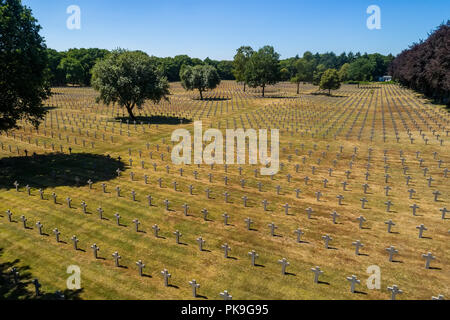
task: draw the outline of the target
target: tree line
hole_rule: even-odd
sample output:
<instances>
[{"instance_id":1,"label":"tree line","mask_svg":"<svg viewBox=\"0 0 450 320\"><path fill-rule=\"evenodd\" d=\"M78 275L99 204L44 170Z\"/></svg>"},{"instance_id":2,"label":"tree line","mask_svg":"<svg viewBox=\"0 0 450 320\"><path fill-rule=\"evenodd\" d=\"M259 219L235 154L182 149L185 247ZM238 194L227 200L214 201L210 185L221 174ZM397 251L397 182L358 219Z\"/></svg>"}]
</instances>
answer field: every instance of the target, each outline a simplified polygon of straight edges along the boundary
<instances>
[{"instance_id":1,"label":"tree line","mask_svg":"<svg viewBox=\"0 0 450 320\"><path fill-rule=\"evenodd\" d=\"M301 58L298 56L286 59L277 58L277 81L308 82L319 85L322 74L329 69L336 69L339 73L342 81L377 81L379 77L386 75L389 64L395 58L391 55L385 56L377 53L371 54L357 52L355 55L351 52L338 55L332 52L311 54L308 50ZM47 49L49 71L51 84L55 86L61 86L69 84L91 86L92 69L97 61L105 58L112 51L96 48L74 48L66 51L57 51L53 49ZM183 66L209 65L215 67L221 80L233 80L244 81L241 73L242 63L253 53L253 49L247 45L238 49L233 61L225 60L220 60L192 58L187 55L178 55L174 57L167 57L163 58L152 56L150 58L169 82L182 81L180 76Z\"/></svg>"},{"instance_id":2,"label":"tree line","mask_svg":"<svg viewBox=\"0 0 450 320\"><path fill-rule=\"evenodd\" d=\"M442 24L432 32L426 40L415 43L398 55L392 63L390 67L391 74L400 84L422 93L426 96L435 100L436 102L450 105L450 19L447 22Z\"/></svg>"},{"instance_id":3,"label":"tree line","mask_svg":"<svg viewBox=\"0 0 450 320\"><path fill-rule=\"evenodd\" d=\"M341 82L357 83L367 81L378 81L379 78L386 75L389 65L394 58L391 54L385 56L377 53L371 54L363 53L343 53L338 56L332 52L312 54L310 51L306 51L301 58L298 56L292 58L281 60L279 59L280 55L274 51L273 47L266 46L256 51L249 46L243 46L238 49L234 58L234 67L233 71L237 81L242 82L244 92L247 85L254 87L260 86L264 97L264 90L267 85L275 84L280 81L290 81L297 84L297 94L299 94L300 84L308 82L318 86L322 89L338 89Z\"/></svg>"},{"instance_id":4,"label":"tree line","mask_svg":"<svg viewBox=\"0 0 450 320\"><path fill-rule=\"evenodd\" d=\"M218 61L207 58L202 60L184 55L166 58L158 58L141 51L90 49L72 49L62 52L46 48L45 40L39 34L41 28L29 8L23 5L20 0L0 0L0 105L0 131L16 128L20 118L39 126L46 112L42 102L51 95L51 85L75 84L94 87L99 93L98 100L107 104L116 103L127 109L132 119L134 108L140 108L146 100L157 102L169 96L169 81L180 81L185 90L198 90L202 100L203 92L215 88L223 78L242 82L244 92L247 86L260 87L263 97L267 86L282 81L296 82L298 94L301 82L310 82L329 92L339 88L342 82L372 81L386 74L390 63L393 76L402 84L425 93L429 97L449 102L450 75L449 47L450 31L449 22L440 26L427 40L413 45L395 58L391 55L350 53L343 53L338 56L331 52L320 54L307 51L303 55L283 60L271 45L255 50L249 46L238 47L233 61Z\"/></svg>"},{"instance_id":5,"label":"tree line","mask_svg":"<svg viewBox=\"0 0 450 320\"><path fill-rule=\"evenodd\" d=\"M74 48L66 51L57 51L53 49L47 49L49 71L51 84L54 86L62 86L70 84L74 85L91 86L92 71L94 66L98 61L103 59L112 52L105 49L93 48ZM161 58L153 56L150 57L152 62L160 71L165 76L169 82L176 82L181 80L180 76L180 72L183 66L209 65L214 67L222 80L235 80L234 76L232 72L233 62L224 60L220 61L207 58L203 60L196 58L192 58L187 55L176 55L178 56Z\"/></svg>"}]
</instances>

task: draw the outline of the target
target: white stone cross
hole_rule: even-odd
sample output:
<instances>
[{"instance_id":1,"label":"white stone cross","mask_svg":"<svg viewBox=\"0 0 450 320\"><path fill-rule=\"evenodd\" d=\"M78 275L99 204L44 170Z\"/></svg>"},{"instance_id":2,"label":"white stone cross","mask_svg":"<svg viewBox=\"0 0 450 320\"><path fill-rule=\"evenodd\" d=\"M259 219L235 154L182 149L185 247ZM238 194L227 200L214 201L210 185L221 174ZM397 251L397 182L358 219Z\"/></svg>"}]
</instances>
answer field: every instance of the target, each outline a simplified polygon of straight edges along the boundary
<instances>
[{"instance_id":1,"label":"white stone cross","mask_svg":"<svg viewBox=\"0 0 450 320\"><path fill-rule=\"evenodd\" d=\"M158 226L158 224L157 226L156 224L152 226L153 231L154 229L154 234L157 239L158 237L158 233L160 229Z\"/></svg>"},{"instance_id":2,"label":"white stone cross","mask_svg":"<svg viewBox=\"0 0 450 320\"><path fill-rule=\"evenodd\" d=\"M329 247L329 241L333 240L332 239L329 235L325 235L321 237L323 238L321 239L324 239L325 247L327 250Z\"/></svg>"},{"instance_id":3,"label":"white stone cross","mask_svg":"<svg viewBox=\"0 0 450 320\"><path fill-rule=\"evenodd\" d=\"M390 291L391 291L391 300L395 300L397 295L398 294L402 294L403 292L403 291L399 289L397 285L394 285L391 287L386 288Z\"/></svg>"},{"instance_id":4,"label":"white stone cross","mask_svg":"<svg viewBox=\"0 0 450 320\"><path fill-rule=\"evenodd\" d=\"M299 228L294 231L294 232L297 236L296 241L299 243L301 243L301 236L305 233Z\"/></svg>"},{"instance_id":5,"label":"white stone cross","mask_svg":"<svg viewBox=\"0 0 450 320\"><path fill-rule=\"evenodd\" d=\"M97 259L97 254L99 250L100 250L98 246L94 243L91 247L93 251L94 258Z\"/></svg>"},{"instance_id":6,"label":"white stone cross","mask_svg":"<svg viewBox=\"0 0 450 320\"><path fill-rule=\"evenodd\" d=\"M290 207L291 208L288 203L284 204L283 206L285 210L285 214L288 215L288 211Z\"/></svg>"},{"instance_id":7,"label":"white stone cross","mask_svg":"<svg viewBox=\"0 0 450 320\"><path fill-rule=\"evenodd\" d=\"M135 231L138 232L139 232L139 227L140 221L137 219L133 219L132 221L135 225Z\"/></svg>"},{"instance_id":8,"label":"white stone cross","mask_svg":"<svg viewBox=\"0 0 450 320\"><path fill-rule=\"evenodd\" d=\"M388 233L391 233L392 226L395 226L395 223L391 220L387 220L389 221L385 221L385 224L389 225L388 226L388 230L387 228Z\"/></svg>"},{"instance_id":9,"label":"white stone cross","mask_svg":"<svg viewBox=\"0 0 450 320\"><path fill-rule=\"evenodd\" d=\"M269 203L265 198L262 202L264 210L265 211L267 211L267 206Z\"/></svg>"},{"instance_id":10,"label":"white stone cross","mask_svg":"<svg viewBox=\"0 0 450 320\"><path fill-rule=\"evenodd\" d=\"M112 255L115 261L115 266L118 267L120 266L119 261L121 257L117 251L112 254Z\"/></svg>"},{"instance_id":11,"label":"white stone cross","mask_svg":"<svg viewBox=\"0 0 450 320\"><path fill-rule=\"evenodd\" d=\"M389 248L385 248L387 249L385 250L389 252L389 261L392 262L393 260L393 256L394 254L398 254L398 250L396 249L395 248L395 247L391 245Z\"/></svg>"},{"instance_id":12,"label":"white stone cross","mask_svg":"<svg viewBox=\"0 0 450 320\"><path fill-rule=\"evenodd\" d=\"M359 222L359 228L362 229L363 227L363 223L366 222L366 219L362 216L358 217L356 220L360 221Z\"/></svg>"},{"instance_id":13,"label":"white stone cross","mask_svg":"<svg viewBox=\"0 0 450 320\"><path fill-rule=\"evenodd\" d=\"M413 216L416 216L416 213L417 209L421 208L416 204L415 203L411 206L410 207L412 210Z\"/></svg>"},{"instance_id":14,"label":"white stone cross","mask_svg":"<svg viewBox=\"0 0 450 320\"><path fill-rule=\"evenodd\" d=\"M440 209L440 210L442 213L442 218L444 221L446 214L446 213L450 212L450 210L449 210L445 207L443 208Z\"/></svg>"},{"instance_id":15,"label":"white stone cross","mask_svg":"<svg viewBox=\"0 0 450 320\"><path fill-rule=\"evenodd\" d=\"M323 274L324 273L321 269L320 271L320 267L316 266L315 268L311 268L311 271L314 272L314 283L318 283L319 281L319 276Z\"/></svg>"},{"instance_id":16,"label":"white stone cross","mask_svg":"<svg viewBox=\"0 0 450 320\"><path fill-rule=\"evenodd\" d=\"M192 281L189 281L190 286L191 284L192 289L192 293L194 298L197 297L197 290L200 286L196 281L194 278Z\"/></svg>"},{"instance_id":17,"label":"white stone cross","mask_svg":"<svg viewBox=\"0 0 450 320\"><path fill-rule=\"evenodd\" d=\"M229 215L225 212L222 216L224 219L224 225L227 226L228 224Z\"/></svg>"},{"instance_id":18,"label":"white stone cross","mask_svg":"<svg viewBox=\"0 0 450 320\"><path fill-rule=\"evenodd\" d=\"M204 238L200 237L196 239L199 246L199 250L202 251L203 251L203 245L204 245L206 241L202 239Z\"/></svg>"},{"instance_id":19,"label":"white stone cross","mask_svg":"<svg viewBox=\"0 0 450 320\"><path fill-rule=\"evenodd\" d=\"M226 242L225 244L221 246L224 250L224 257L227 258L228 258L228 252L232 250L231 249Z\"/></svg>"},{"instance_id":20,"label":"white stone cross","mask_svg":"<svg viewBox=\"0 0 450 320\"><path fill-rule=\"evenodd\" d=\"M334 225L335 224L338 222L336 220L340 215L336 213L338 212L334 211L331 213L332 220Z\"/></svg>"},{"instance_id":21,"label":"white stone cross","mask_svg":"<svg viewBox=\"0 0 450 320\"><path fill-rule=\"evenodd\" d=\"M256 250L251 250L253 251L248 252L248 254L251 258L252 267L253 266L255 266L255 261L257 257L258 259L259 255L254 251Z\"/></svg>"},{"instance_id":22,"label":"white stone cross","mask_svg":"<svg viewBox=\"0 0 450 320\"><path fill-rule=\"evenodd\" d=\"M169 270L165 269L160 273L163 275L164 279L164 284L166 287L169 286L169 281L168 283L170 276L171 278L171 274L167 271Z\"/></svg>"},{"instance_id":23,"label":"white stone cross","mask_svg":"<svg viewBox=\"0 0 450 320\"><path fill-rule=\"evenodd\" d=\"M421 238L423 237L423 231L429 230L422 224L421 225L416 227L417 230L418 228L419 232L418 237Z\"/></svg>"},{"instance_id":24,"label":"white stone cross","mask_svg":"<svg viewBox=\"0 0 450 320\"><path fill-rule=\"evenodd\" d=\"M138 260L136 263L136 264L138 267L139 274L142 278L143 274L143 269L145 266L145 264L141 261L143 260Z\"/></svg>"},{"instance_id":25,"label":"white stone cross","mask_svg":"<svg viewBox=\"0 0 450 320\"><path fill-rule=\"evenodd\" d=\"M119 213L115 213L114 216L115 216L117 225L120 226L120 219L121 217Z\"/></svg>"},{"instance_id":26,"label":"white stone cross","mask_svg":"<svg viewBox=\"0 0 450 320\"><path fill-rule=\"evenodd\" d=\"M358 255L359 255L359 249L364 246L361 242L360 240L357 240L351 244L354 246L355 246L355 254Z\"/></svg>"},{"instance_id":27,"label":"white stone cross","mask_svg":"<svg viewBox=\"0 0 450 320\"><path fill-rule=\"evenodd\" d=\"M232 296L229 294L227 290L225 290L221 293L220 292L220 296L224 299L222 300L232 300Z\"/></svg>"},{"instance_id":28,"label":"white stone cross","mask_svg":"<svg viewBox=\"0 0 450 320\"><path fill-rule=\"evenodd\" d=\"M268 226L270 229L271 236L275 236L275 229L279 228L272 222L273 223L268 224Z\"/></svg>"},{"instance_id":29,"label":"white stone cross","mask_svg":"<svg viewBox=\"0 0 450 320\"><path fill-rule=\"evenodd\" d=\"M253 220L249 217L245 219L244 220L245 224L246 223L247 230L251 230L251 225L253 222Z\"/></svg>"},{"instance_id":30,"label":"white stone cross","mask_svg":"<svg viewBox=\"0 0 450 320\"><path fill-rule=\"evenodd\" d=\"M361 204L362 209L365 209L365 205L368 201L364 196L361 200L360 198Z\"/></svg>"},{"instance_id":31,"label":"white stone cross","mask_svg":"<svg viewBox=\"0 0 450 320\"><path fill-rule=\"evenodd\" d=\"M77 245L77 244L79 241L75 235L74 234L71 238L72 242L73 240L74 249L77 250L78 250Z\"/></svg>"},{"instance_id":32,"label":"white stone cross","mask_svg":"<svg viewBox=\"0 0 450 320\"><path fill-rule=\"evenodd\" d=\"M180 233L177 229L176 231L172 233L175 235L177 245L178 244L180 244L180 237L182 236L181 231Z\"/></svg>"},{"instance_id":33,"label":"white stone cross","mask_svg":"<svg viewBox=\"0 0 450 320\"><path fill-rule=\"evenodd\" d=\"M354 293L355 291L355 286L356 284L360 284L360 279L359 281L355 275L353 275L350 277L345 278L351 283L351 287L350 289L351 293Z\"/></svg>"},{"instance_id":34,"label":"white stone cross","mask_svg":"<svg viewBox=\"0 0 450 320\"><path fill-rule=\"evenodd\" d=\"M59 242L59 237L60 233L58 229L56 227L53 231L54 235L55 233L56 241Z\"/></svg>"},{"instance_id":35,"label":"white stone cross","mask_svg":"<svg viewBox=\"0 0 450 320\"><path fill-rule=\"evenodd\" d=\"M422 254L422 259L423 257L426 261L426 263L425 268L428 269L430 268L430 265L431 261L435 259L435 255L434 257L431 252L426 253L428 254Z\"/></svg>"},{"instance_id":36,"label":"white stone cross","mask_svg":"<svg viewBox=\"0 0 450 320\"><path fill-rule=\"evenodd\" d=\"M313 213L313 209L310 207L309 207L305 210L307 211L307 215L308 219L311 219L311 214Z\"/></svg>"},{"instance_id":37,"label":"white stone cross","mask_svg":"<svg viewBox=\"0 0 450 320\"><path fill-rule=\"evenodd\" d=\"M290 264L287 260L286 258L282 258L281 260L278 260L278 263L280 263L282 267L281 270L281 272L284 276L286 273L286 267L290 265Z\"/></svg>"},{"instance_id":38,"label":"white stone cross","mask_svg":"<svg viewBox=\"0 0 450 320\"><path fill-rule=\"evenodd\" d=\"M41 222L39 220L36 224L36 226L38 229L39 234L41 235L43 234L42 232L42 228L43 226Z\"/></svg>"}]
</instances>

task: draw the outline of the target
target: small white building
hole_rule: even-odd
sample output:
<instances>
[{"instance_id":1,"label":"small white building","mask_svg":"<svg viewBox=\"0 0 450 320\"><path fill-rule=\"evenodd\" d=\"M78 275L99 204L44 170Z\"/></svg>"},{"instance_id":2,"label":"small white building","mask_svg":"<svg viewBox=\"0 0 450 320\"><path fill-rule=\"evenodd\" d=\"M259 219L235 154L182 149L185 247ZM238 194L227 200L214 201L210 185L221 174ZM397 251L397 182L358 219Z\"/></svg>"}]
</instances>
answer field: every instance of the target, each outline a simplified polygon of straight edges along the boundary
<instances>
[{"instance_id":1,"label":"small white building","mask_svg":"<svg viewBox=\"0 0 450 320\"><path fill-rule=\"evenodd\" d=\"M392 81L392 76L384 75L386 76L380 77L379 76L379 81L381 82L385 82Z\"/></svg>"}]
</instances>

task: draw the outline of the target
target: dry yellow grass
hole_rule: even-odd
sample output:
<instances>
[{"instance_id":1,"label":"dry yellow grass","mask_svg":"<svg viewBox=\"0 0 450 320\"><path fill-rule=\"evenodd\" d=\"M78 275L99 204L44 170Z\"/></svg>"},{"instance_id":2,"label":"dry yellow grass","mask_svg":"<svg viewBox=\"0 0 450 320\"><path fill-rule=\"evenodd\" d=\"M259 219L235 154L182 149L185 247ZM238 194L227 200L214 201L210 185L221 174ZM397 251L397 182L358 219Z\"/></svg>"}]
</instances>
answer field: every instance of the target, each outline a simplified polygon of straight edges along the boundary
<instances>
[{"instance_id":1,"label":"dry yellow grass","mask_svg":"<svg viewBox=\"0 0 450 320\"><path fill-rule=\"evenodd\" d=\"M37 132L28 126L0 137L3 147L0 151L0 158L23 156L25 152L43 154L62 149L67 154L69 145L75 153L90 153L122 158L126 168L119 178L107 164L109 160L98 160L96 168L88 164L51 168L57 171L64 169L66 174L57 173L57 184L47 173L41 177L32 172L19 177L20 192L15 191L9 174L0 184L0 235L1 261L19 260L16 265L31 267L28 271L41 282L43 291L64 290L67 277L66 268L73 264L81 267L82 299L191 299L190 280L195 279L200 285L199 294L210 299L218 299L220 291L227 290L237 299L389 299L387 287L396 284L403 292L398 299L428 299L439 294L450 297L449 246L449 217L443 221L439 209L447 206L450 189L443 172L450 160L448 130L449 115L443 108L428 104L410 91L389 84L360 89L345 85L332 97L311 94L317 89L308 85L302 87L302 95L296 96L294 85L284 83L268 89L268 98L260 98L255 89L244 93L236 83L226 81L204 101L195 100L195 94L184 92L179 84L173 84L171 100L160 105L145 104L139 115L177 117L203 121L203 127L230 128L270 127L280 129L283 169L273 178L253 175L258 166L242 165L243 171L240 177L237 165L230 165L226 174L223 165L186 165L182 177L170 160L171 132L177 128L193 129L193 123L125 124L113 120L116 116L126 116L119 108L94 104L95 92L87 88L54 88L55 94L48 102L50 109L45 122ZM381 290L370 290L366 287L367 267L378 265L381 271ZM362 281L357 290L364 293L352 294L346 277L354 274ZM314 284L311 269L318 265L324 272L320 279L324 283ZM170 287L165 287L160 273L165 267L172 274ZM369 181L364 176L369 148L373 148ZM422 254L430 251L437 257L426 270ZM139 277L135 263L140 259L146 264L146 277ZM248 253L253 249L259 254L258 267L252 267ZM390 263L386 249L392 244L400 251ZM288 275L281 276L280 258L289 260ZM411 178L410 186L406 185L400 149ZM123 268L116 268L111 254L119 251ZM227 242L232 250L229 259L224 259L221 246ZM325 249L322 237L326 233L334 239L329 244L335 249ZM359 239L365 245L357 257L352 243ZM300 227L305 232L302 243L297 243L294 230ZM199 252L196 240L200 235L206 240L205 251ZM384 150L387 150L389 182L385 183ZM48 236L40 236L34 224L41 221ZM90 246L98 243L100 259L94 260ZM416 226L426 225L425 238L419 239ZM70 237L78 236L80 251L74 251ZM110 170L104 181L97 181L96 172ZM52 230L57 227L64 243L56 243ZM277 226L276 237L271 237L268 226L273 221ZM134 232L133 219L140 219L142 232ZM248 216L254 221L253 230L247 230L244 221ZM393 233L388 233L384 221L394 220ZM224 226L222 215L226 211L230 216L230 226ZM182 232L181 245L175 243L174 230ZM44 200L39 200L39 185L46 185ZM19 219L24 214L31 229L24 229ZM151 226L159 225L161 238L155 238ZM368 220L360 230L357 219L361 214ZM96 210L100 205L107 219L100 221ZM419 204L418 215L413 217L410 205ZM203 221L201 211L205 207L209 213L209 221ZM314 209L313 219L307 219L306 210L309 206ZM123 226L117 226L113 215L119 212ZM330 216L334 209L340 216L334 225ZM83 214L80 201L86 201L89 214ZM189 203L189 216L183 216L183 203ZM386 212L385 202L390 199L393 204L391 212ZM5 212L11 210L15 223L9 223ZM269 211L265 212L260 202L267 198ZM407 197L410 187L417 191L412 200ZM155 205L150 208L145 197L150 194ZM247 195L249 206L244 209L241 197ZM434 201L433 190L440 190L439 202ZM369 199L365 209L361 209L361 197ZM284 203L291 205L289 215L284 215ZM72 198L73 209L68 209L65 198ZM169 199L171 211L165 211L164 199ZM224 192L230 193L230 203L224 203ZM420 168L415 151L425 160ZM121 198L116 197L115 186L121 187ZM324 194L318 203L314 193L318 191ZM58 204L53 204L52 191L58 195ZM369 183L368 195L363 192L363 183ZM211 189L211 199L206 199L205 188ZM26 194L25 184L31 186L31 197ZM385 185L392 187L389 196L385 196ZM108 193L102 193L101 183L106 183ZM336 199L339 193L344 196L341 206ZM429 176L433 176L432 188L426 184ZM429 139L426 146L419 130ZM244 177L247 182L243 189L239 183ZM136 192L136 202L131 199L131 190ZM334 163L342 145L343 150L334 167ZM191 183L194 187L194 195L188 194ZM80 187L74 184L74 177L79 177ZM91 190L85 182L95 180ZM149 184L144 183L144 174L149 175ZM224 186L224 175L229 177L229 184ZM262 192L258 191L257 182L263 183ZM295 188L301 189L300 197L296 198ZM278 185L282 187L280 196L275 192ZM340 184L348 181L347 192ZM411 145L407 129L415 140ZM307 186L304 181L305 175L311 178ZM323 187L323 178L328 179L327 188ZM158 185L157 178L162 178L162 189ZM289 172L293 176L290 183L286 177ZM133 182L130 178L130 171L136 175ZM426 165L429 169L425 177L423 169ZM174 180L178 183L176 192L173 187ZM358 152L352 161L355 146ZM209 183L208 173L214 175ZM295 164L301 165L296 173Z\"/></svg>"}]
</instances>

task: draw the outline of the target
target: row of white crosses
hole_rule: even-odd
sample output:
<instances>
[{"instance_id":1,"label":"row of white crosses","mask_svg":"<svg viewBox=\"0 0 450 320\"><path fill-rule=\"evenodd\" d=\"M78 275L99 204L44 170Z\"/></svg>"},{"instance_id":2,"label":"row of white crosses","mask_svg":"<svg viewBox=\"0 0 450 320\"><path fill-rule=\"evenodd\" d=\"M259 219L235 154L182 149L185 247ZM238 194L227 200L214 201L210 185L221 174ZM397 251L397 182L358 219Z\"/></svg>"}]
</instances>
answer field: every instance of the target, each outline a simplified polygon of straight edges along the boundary
<instances>
[{"instance_id":1,"label":"row of white crosses","mask_svg":"<svg viewBox=\"0 0 450 320\"><path fill-rule=\"evenodd\" d=\"M399 89L396 88L395 90L391 88L393 88L394 87L389 87L389 89L387 91L395 94L396 93L398 94ZM423 107L419 110L421 110L425 107L423 105L420 107ZM91 98L93 102L94 96L91 97ZM440 125L440 128L442 128L444 127ZM176 102L173 104L177 104ZM91 104L95 105L94 103ZM339 111L339 108L335 108L338 109ZM385 90L384 88L383 90Z\"/></svg>"},{"instance_id":2,"label":"row of white crosses","mask_svg":"<svg viewBox=\"0 0 450 320\"><path fill-rule=\"evenodd\" d=\"M339 215L334 211L331 215L333 219L333 222L336 223L336 219ZM442 208L441 210L443 219L445 218L445 214L447 213L447 209L446 208ZM387 222L388 226L388 230L390 233L391 226L393 225L392 221ZM422 225L420 230L419 237L421 237L423 230L427 230ZM86 204L82 201L82 206L85 213L86 211ZM288 203L283 206L285 208L286 214L289 208L289 207ZM388 212L391 204L390 200L389 202L386 202ZM418 207L415 205L412 206L413 212L415 215L415 211ZM69 207L70 206L71 198L67 198ZM135 200L135 196L134 192L132 192L133 200ZM267 202L263 201L264 207L266 207L267 203ZM27 185L28 194L30 194L30 189ZM245 197L243 198L245 206L245 203L247 198ZM40 190L41 200L42 198L42 190ZM89 184L91 189L92 182ZM307 215L310 216L310 210ZM317 195L319 196L320 194L318 191ZM119 192L120 188L118 191L118 195L120 193ZM167 207L167 201L166 203L166 209ZM16 184L16 188L17 190L17 186ZM341 197L339 200L341 201Z\"/></svg>"},{"instance_id":3,"label":"row of white crosses","mask_svg":"<svg viewBox=\"0 0 450 320\"><path fill-rule=\"evenodd\" d=\"M411 206L414 216L418 207L415 203L414 205ZM390 208L390 206L393 204L390 200L386 202L387 210L388 212ZM441 208L443 218L445 218L446 208ZM332 214L334 224L336 219L338 215L334 212ZM364 197L362 200L361 198L362 206L364 209L364 203L368 201ZM319 191L317 192L316 193L317 199L320 199L321 194L322 195L320 191ZM289 206L290 205L286 204L282 206L285 207L286 214L289 207ZM440 194L438 191L434 193L435 197L435 201L437 200L437 196ZM389 185L385 187L386 191L386 196L387 194L390 189ZM341 203L343 197L342 196L338 196L339 204ZM263 204L266 211L267 202L263 201ZM243 196L244 204L244 206L247 198ZM135 199L135 195L133 191L132 190L133 200ZM366 190L367 184L365 184L366 185L363 185L366 192ZM158 180L160 185L161 187L161 179ZM277 186L278 195L279 193L279 186ZM430 186L431 177L428 180ZM29 189L28 185L27 187L28 193L30 193ZM412 192L415 190L410 189L409 192ZM41 199L42 197L42 191L40 191L41 195ZM386 175L386 181L388 176L389 175ZM245 179L240 180L245 182ZM345 189L345 185L343 185L344 187L344 191ZM324 182L327 181L325 178ZM410 194L410 199L411 197L411 193ZM130 159L130 163L131 165L131 161ZM91 183L90 186L91 188Z\"/></svg>"},{"instance_id":4,"label":"row of white crosses","mask_svg":"<svg viewBox=\"0 0 450 320\"><path fill-rule=\"evenodd\" d=\"M335 219L334 216L333 219ZM332 212L332 214L333 214L333 213ZM444 212L444 214L445 214L445 213Z\"/></svg>"},{"instance_id":5,"label":"row of white crosses","mask_svg":"<svg viewBox=\"0 0 450 320\"><path fill-rule=\"evenodd\" d=\"M421 255L425 262L425 269L431 269L431 261L437 258L430 252ZM282 275L289 275L286 270L290 263L285 257L277 261L281 266L281 271ZM394 262L394 256L400 252L393 246L385 249L389 254L389 261ZM314 283L319 283L319 276L325 273L317 266L311 270L314 274ZM352 275L351 277L347 277L351 284L350 292L355 293L355 285L360 283L356 276ZM257 266L256 261L259 255L254 249L247 253L250 257L252 266ZM101 249L95 242L91 247L94 259L99 259L98 253ZM351 244L355 247L355 254L360 255L360 248L364 246L359 239ZM161 273L163 276L165 286L169 286L169 279L171 275L165 268ZM112 255L116 267L121 267L120 262L121 257L116 250ZM79 251L79 239L74 234L71 238L74 250ZM392 292L391 298L394 299L398 293L402 293L396 285L387 288ZM221 246L224 252L224 258L228 259L231 247L226 243ZM143 270L145 266L141 259L136 262L140 276L144 276ZM204 251L204 245L206 241L201 236L196 239L200 251ZM328 235L324 235L323 238L326 249L330 249L329 242L334 239ZM53 231L57 243L61 242L61 232L55 227ZM39 220L35 225L40 235L46 235L43 232L43 225ZM199 286L194 279L190 283L193 290L193 296L196 297L196 290ZM174 233L177 244L181 244L180 239L182 235L177 229ZM27 219L23 214L20 218L23 224L24 229L30 229L27 225ZM153 225L154 234L156 238L160 238L159 233L160 229L157 225ZM300 238L303 232L299 229L294 232L297 234L297 242L302 242ZM275 232L276 226L272 223L268 225L270 226L272 236L275 236ZM9 222L13 222L11 210L6 211ZM247 229L251 229L252 222L250 218L246 219ZM135 218L135 231L139 233L139 221ZM116 214L117 224L120 225L120 215ZM438 299L443 299L443 295L438 295ZM227 218L224 223L227 224Z\"/></svg>"},{"instance_id":6,"label":"row of white crosses","mask_svg":"<svg viewBox=\"0 0 450 320\"><path fill-rule=\"evenodd\" d=\"M388 233L392 233L392 227L396 225L392 220L385 221ZM429 230L422 224L416 227L419 231L419 238L423 238L423 231ZM330 215L334 224L337 224L337 219L340 215L334 210ZM356 219L359 223L359 228L362 229L363 223L367 221L365 217L361 216ZM201 211L204 220L208 222L208 210L204 207ZM154 206L154 198L150 195L147 196L148 204L150 207ZM82 200L81 205L83 213L87 214L87 203ZM445 208L439 209L442 213L442 219L445 219L449 209ZM185 216L187 216L189 206L185 203L182 207ZM166 211L169 211L169 207L170 201L166 199L163 202ZM284 209L286 215L288 215L290 205L287 203L282 206ZM274 236L274 230L277 228L273 222L269 226L271 231L271 235ZM246 218L245 221L247 225L247 230L250 230L250 225L253 221L249 218ZM309 220L313 212L312 208L308 207L306 210ZM72 199L69 197L66 198L68 208L72 208ZM97 210L102 221L103 218L103 210L100 206ZM136 200L136 192L132 190L131 195L133 203ZM44 200L44 194L43 189L39 189L40 199ZM263 199L262 204L266 212L268 201ZM116 186L117 197L121 197L121 189ZM120 217L119 213L115 213L117 223L120 227L119 221ZM92 189L93 182L90 178L88 181L89 189ZM56 203L57 195L53 192L52 194L53 202ZM14 185L16 191L19 191L19 183L15 182ZM27 185L26 187L28 195L31 195L31 188ZM106 184L102 183L102 188L104 194L106 191ZM412 207L414 216L418 206L414 205ZM248 199L245 195L243 199L244 208ZM387 210L389 213L391 202L387 201ZM208 199L209 197L209 189L206 189ZM226 199L229 193L225 193ZM364 201L362 203L364 209ZM317 193L318 196L321 193ZM339 198L340 201L343 198ZM191 190L190 188L192 195L192 187Z\"/></svg>"}]
</instances>

